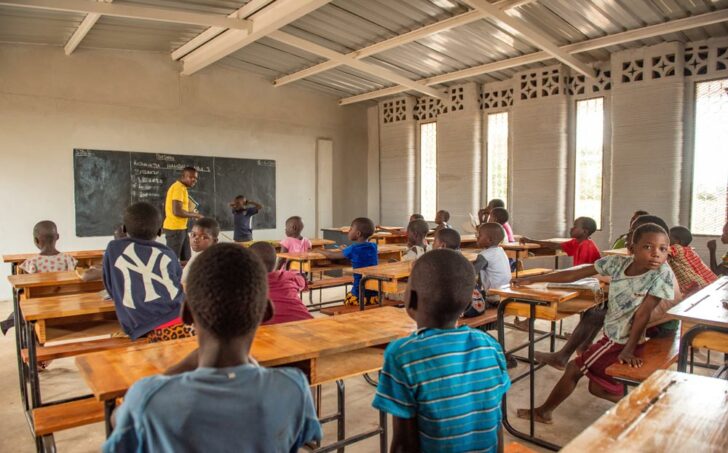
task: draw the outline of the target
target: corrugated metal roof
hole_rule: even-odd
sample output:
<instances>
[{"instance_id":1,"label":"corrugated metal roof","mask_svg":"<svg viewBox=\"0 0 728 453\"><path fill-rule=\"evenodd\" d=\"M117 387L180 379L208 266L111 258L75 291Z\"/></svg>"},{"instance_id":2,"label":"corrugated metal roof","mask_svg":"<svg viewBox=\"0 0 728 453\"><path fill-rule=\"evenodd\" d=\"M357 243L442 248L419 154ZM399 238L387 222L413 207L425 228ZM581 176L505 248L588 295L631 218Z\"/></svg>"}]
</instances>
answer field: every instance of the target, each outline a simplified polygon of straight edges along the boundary
<instances>
[{"instance_id":1,"label":"corrugated metal roof","mask_svg":"<svg viewBox=\"0 0 728 453\"><path fill-rule=\"evenodd\" d=\"M332 2L284 27L283 31L341 53L347 53L410 31L470 11L462 0L333 0ZM694 15L728 8L728 0L539 0L510 10L510 14L528 22L559 45L570 44ZM485 19L447 30L368 57L363 61L381 66L411 79L429 77L530 53L538 50L519 35L496 21ZM138 50L172 51L202 31L204 27L106 17L102 17L83 41L80 47L108 47ZM0 11L0 41L64 45L85 15L16 8L2 7ZM278 42L269 38L263 38L220 61L225 65L262 74L272 80L324 61L321 57ZM391 86L390 82L351 68L340 66L295 82L342 96L347 96ZM578 54L585 61L607 60L609 52L667 41L690 41L728 35L728 24L723 23ZM244 0L117 0L116 3L131 3L226 15L248 2ZM507 79L524 66L470 78L482 82ZM537 67L552 62L542 62L530 66Z\"/></svg>"}]
</instances>

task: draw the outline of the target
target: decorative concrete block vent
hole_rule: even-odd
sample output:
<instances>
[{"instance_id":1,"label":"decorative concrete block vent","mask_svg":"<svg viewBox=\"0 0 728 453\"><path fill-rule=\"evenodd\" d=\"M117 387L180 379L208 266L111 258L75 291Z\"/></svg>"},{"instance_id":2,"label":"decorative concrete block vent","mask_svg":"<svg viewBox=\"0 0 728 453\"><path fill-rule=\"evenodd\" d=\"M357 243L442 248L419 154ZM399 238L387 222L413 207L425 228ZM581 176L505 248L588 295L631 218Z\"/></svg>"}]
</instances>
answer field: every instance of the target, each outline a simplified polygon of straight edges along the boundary
<instances>
[{"instance_id":1,"label":"decorative concrete block vent","mask_svg":"<svg viewBox=\"0 0 728 453\"><path fill-rule=\"evenodd\" d=\"M685 44L684 51L684 76L696 79L704 79L715 78L728 75L728 38L712 38L707 40L688 43Z\"/></svg>"},{"instance_id":2,"label":"decorative concrete block vent","mask_svg":"<svg viewBox=\"0 0 728 453\"><path fill-rule=\"evenodd\" d=\"M484 84L479 95L479 106L480 110L489 111L503 111L508 109L513 106L514 100L514 81L511 79L504 81Z\"/></svg>"},{"instance_id":3,"label":"decorative concrete block vent","mask_svg":"<svg viewBox=\"0 0 728 453\"><path fill-rule=\"evenodd\" d=\"M548 97L565 95L568 76L566 68L561 65L553 65L545 67L520 72L516 74L517 84L516 99L519 101L526 101L540 99Z\"/></svg>"},{"instance_id":4,"label":"decorative concrete block vent","mask_svg":"<svg viewBox=\"0 0 728 453\"><path fill-rule=\"evenodd\" d=\"M612 72L610 62L600 62L593 65L596 76L592 79L588 79L582 74L571 74L567 79L567 94L578 99L607 95L612 88Z\"/></svg>"},{"instance_id":5,"label":"decorative concrete block vent","mask_svg":"<svg viewBox=\"0 0 728 453\"><path fill-rule=\"evenodd\" d=\"M624 85L671 79L684 76L685 61L683 43L671 42L648 47L622 51L612 54L612 73L615 85Z\"/></svg>"}]
</instances>

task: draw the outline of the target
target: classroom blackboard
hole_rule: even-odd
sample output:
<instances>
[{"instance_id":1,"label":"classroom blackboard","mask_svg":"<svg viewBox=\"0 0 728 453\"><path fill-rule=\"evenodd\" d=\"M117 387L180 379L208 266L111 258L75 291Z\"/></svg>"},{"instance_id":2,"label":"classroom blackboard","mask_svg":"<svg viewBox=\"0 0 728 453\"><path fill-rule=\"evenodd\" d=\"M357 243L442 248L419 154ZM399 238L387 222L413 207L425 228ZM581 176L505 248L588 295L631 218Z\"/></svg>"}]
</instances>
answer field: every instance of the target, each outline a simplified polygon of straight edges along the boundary
<instances>
[{"instance_id":1,"label":"classroom blackboard","mask_svg":"<svg viewBox=\"0 0 728 453\"><path fill-rule=\"evenodd\" d=\"M276 165L274 160L244 159L151 153L78 149L73 150L76 224L76 234L80 237L111 235L115 226L121 222L125 207L134 202L145 201L152 203L163 213L167 189L179 176L182 168L193 165L198 171L198 183L189 192L190 197L198 204L198 210L206 216L217 219L223 230L231 230L233 226L232 214L228 204L237 195L242 195L263 205L264 209L253 218L253 229L270 229L276 227L275 194Z\"/></svg>"}]
</instances>

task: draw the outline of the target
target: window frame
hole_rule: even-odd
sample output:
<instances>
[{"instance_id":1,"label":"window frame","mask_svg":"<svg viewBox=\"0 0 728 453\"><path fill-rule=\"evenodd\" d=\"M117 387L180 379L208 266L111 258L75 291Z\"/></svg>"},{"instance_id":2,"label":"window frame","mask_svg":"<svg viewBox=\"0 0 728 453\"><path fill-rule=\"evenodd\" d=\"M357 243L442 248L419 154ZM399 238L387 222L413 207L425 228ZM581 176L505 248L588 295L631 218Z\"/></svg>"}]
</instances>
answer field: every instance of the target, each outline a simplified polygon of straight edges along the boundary
<instances>
[{"instance_id":1,"label":"window frame","mask_svg":"<svg viewBox=\"0 0 728 453\"><path fill-rule=\"evenodd\" d=\"M422 166L423 162L422 157L422 127L431 124L435 124L435 163L435 175L436 183L438 182L439 178L437 167L437 119L432 119L430 120L421 120L416 122L416 147L416 181L416 195L415 212L422 213L423 202L422 185L423 176L422 171ZM435 215L437 211L439 203L438 190L436 185L435 194ZM425 215L425 220L430 220L434 221L434 219L427 219Z\"/></svg>"},{"instance_id":2,"label":"window frame","mask_svg":"<svg viewBox=\"0 0 728 453\"><path fill-rule=\"evenodd\" d=\"M570 162L572 169L570 176L572 186L571 193L572 222L578 218L576 211L577 195L576 189L577 173L578 140L577 136L578 130L578 103L598 99L602 99L602 114L603 118L602 131L602 153L600 203L600 222L598 223L596 232L605 231L604 223L609 223L609 219L605 214L605 191L607 188L607 180L608 176L606 162L607 158L608 110L608 98L605 94L598 96L590 96L574 100L573 109L573 153Z\"/></svg>"},{"instance_id":3,"label":"window frame","mask_svg":"<svg viewBox=\"0 0 728 453\"><path fill-rule=\"evenodd\" d=\"M498 108L498 109L483 110L482 127L482 140L483 144L481 157L483 170L483 180L481 189L483 196L482 207L493 197L488 192L488 179L489 173L488 156L490 151L488 138L489 126L489 116L495 114L501 114L505 113L508 115L507 122L508 129L507 134L507 143L506 202L509 212L512 212L513 200L513 192L512 188L513 180L512 176L513 168L512 137L512 125L513 117L511 108Z\"/></svg>"}]
</instances>

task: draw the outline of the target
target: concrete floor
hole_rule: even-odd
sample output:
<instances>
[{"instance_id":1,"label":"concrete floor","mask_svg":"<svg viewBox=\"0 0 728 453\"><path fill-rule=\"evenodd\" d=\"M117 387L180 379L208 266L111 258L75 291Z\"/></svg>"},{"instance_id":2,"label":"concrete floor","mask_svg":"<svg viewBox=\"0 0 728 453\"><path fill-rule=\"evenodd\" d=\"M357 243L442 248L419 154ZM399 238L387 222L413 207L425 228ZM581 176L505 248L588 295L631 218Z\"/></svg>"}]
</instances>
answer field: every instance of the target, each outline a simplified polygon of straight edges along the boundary
<instances>
[{"instance_id":1,"label":"concrete floor","mask_svg":"<svg viewBox=\"0 0 728 453\"><path fill-rule=\"evenodd\" d=\"M35 446L21 409L15 354L14 335L0 337L0 392L0 451L33 452ZM587 391L587 379L582 379L573 395L556 411L553 425L537 425L537 435L559 445L565 445L613 405L592 396ZM370 407L375 390L360 377L346 380L347 436L376 428L378 421L377 413ZM76 370L73 358L54 361L41 376L43 397L47 400L89 393ZM103 424L99 423L57 433L55 437L58 452L98 452L104 440ZM515 417L515 409L528 406L528 380L524 379L512 386L508 394L508 417L515 427L527 430L528 423ZM541 403L560 376L560 372L550 368L538 370L536 377L536 404ZM323 401L323 415L336 408L335 384L324 386ZM372 438L347 448L347 452L378 452L379 438ZM525 333L507 329L507 341L510 346L522 342L527 338ZM335 439L336 428L334 423L328 423L324 431L325 439ZM12 309L10 302L0 302L0 318L4 318ZM564 332L570 332L578 320L577 316L564 321ZM526 364L519 364L518 368L510 371L512 376L526 370ZM340 291L329 290L327 297L340 297ZM538 451L546 451L524 441L518 441ZM538 321L537 326L544 330L548 328L548 323ZM544 342L536 348L545 351L548 347L548 342ZM514 439L506 433L506 443Z\"/></svg>"}]
</instances>

